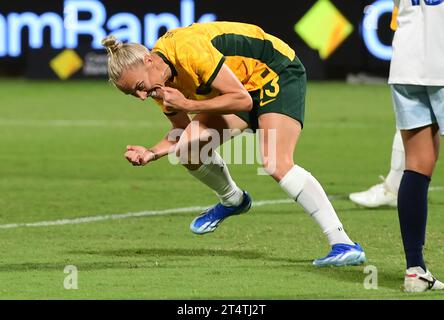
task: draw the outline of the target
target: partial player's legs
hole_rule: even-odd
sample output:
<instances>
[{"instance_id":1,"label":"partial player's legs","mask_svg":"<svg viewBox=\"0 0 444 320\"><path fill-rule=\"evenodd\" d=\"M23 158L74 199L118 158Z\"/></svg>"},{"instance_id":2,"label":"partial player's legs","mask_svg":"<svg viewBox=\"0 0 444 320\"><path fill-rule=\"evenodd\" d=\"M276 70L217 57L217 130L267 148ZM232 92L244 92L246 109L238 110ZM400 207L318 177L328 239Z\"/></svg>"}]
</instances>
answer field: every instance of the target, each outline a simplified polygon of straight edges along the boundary
<instances>
[{"instance_id":1,"label":"partial player's legs","mask_svg":"<svg viewBox=\"0 0 444 320\"><path fill-rule=\"evenodd\" d=\"M241 130L245 129L247 125L243 120L233 115L218 115L200 114L195 117L193 122L188 126L182 134L176 149L176 153L180 161L188 170L191 175L206 185L215 192L219 199L220 203L210 208L193 220L190 226L192 232L199 234L203 234L214 231L221 222L227 217L247 212L251 206L251 198L247 193L239 188L231 177L227 166L222 158L215 150L223 141L227 137L223 135L223 129Z\"/></svg>"},{"instance_id":2,"label":"partial player's legs","mask_svg":"<svg viewBox=\"0 0 444 320\"><path fill-rule=\"evenodd\" d=\"M387 188L392 194L397 195L399 190L399 188L403 173L405 169L405 153L403 144L401 134L399 130L397 130L393 141L392 148L391 161L391 165L390 170L385 179L385 184Z\"/></svg>"},{"instance_id":3,"label":"partial player's legs","mask_svg":"<svg viewBox=\"0 0 444 320\"><path fill-rule=\"evenodd\" d=\"M259 118L259 123L263 161L266 170L280 185L283 190L293 199L300 204L309 215L314 219L326 236L330 244L333 248L329 255L322 259L315 260L314 264L318 266L331 265L339 266L348 265L357 265L365 262L365 254L361 247L349 239L333 207L319 182L308 172L301 167L294 164L293 157L294 151L301 132L301 124L296 120L284 115L276 113L264 113Z\"/></svg>"},{"instance_id":4,"label":"partial player's legs","mask_svg":"<svg viewBox=\"0 0 444 320\"><path fill-rule=\"evenodd\" d=\"M435 290L444 289L444 284L434 278L427 269L423 256L423 247L425 243L426 236L427 214L428 210L427 205L428 188L438 156L440 138L438 125L434 125L414 130L401 131L405 145L406 155L406 168L400 186L398 200L398 212L407 266L405 278L405 290L409 292L420 292L429 289Z\"/></svg>"},{"instance_id":5,"label":"partial player's legs","mask_svg":"<svg viewBox=\"0 0 444 320\"><path fill-rule=\"evenodd\" d=\"M444 284L436 280L427 269L423 256L423 248L425 244L428 209L428 190L432 175L438 158L440 141L439 128L444 132L444 88L406 85L393 85L392 89L397 125L401 130L406 156L406 169L402 178L398 194L398 212L401 231L407 266L404 284L406 292L419 292L429 290L444 290Z\"/></svg>"},{"instance_id":6,"label":"partial player's legs","mask_svg":"<svg viewBox=\"0 0 444 320\"><path fill-rule=\"evenodd\" d=\"M349 194L349 199L353 202L361 206L369 208L374 208L382 206L386 206L397 207L397 196L400 183L405 167L405 154L400 131L398 130L395 134L392 147L391 162L391 168L386 178L381 176L382 182L373 186L365 191L353 193Z\"/></svg>"}]
</instances>

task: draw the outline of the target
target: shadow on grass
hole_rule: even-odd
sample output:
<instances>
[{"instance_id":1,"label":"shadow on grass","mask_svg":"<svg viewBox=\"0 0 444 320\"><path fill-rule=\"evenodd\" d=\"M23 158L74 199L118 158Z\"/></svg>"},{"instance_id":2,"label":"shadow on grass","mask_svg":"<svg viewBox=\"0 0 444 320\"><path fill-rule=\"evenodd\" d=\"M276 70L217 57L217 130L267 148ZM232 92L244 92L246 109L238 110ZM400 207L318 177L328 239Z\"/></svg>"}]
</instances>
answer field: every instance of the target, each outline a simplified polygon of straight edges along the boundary
<instances>
[{"instance_id":1,"label":"shadow on grass","mask_svg":"<svg viewBox=\"0 0 444 320\"><path fill-rule=\"evenodd\" d=\"M295 268L299 271L310 273L318 278L327 280L332 279L355 284L360 285L365 289L364 284L365 280L370 274L364 272L364 266L331 267L316 267L308 265L295 265ZM398 272L394 270L378 270L377 279L378 288L382 288L401 291L402 284L404 279L402 271Z\"/></svg>"},{"instance_id":2,"label":"shadow on grass","mask_svg":"<svg viewBox=\"0 0 444 320\"><path fill-rule=\"evenodd\" d=\"M275 266L266 265L262 268L276 269L283 268L293 268L297 271L303 271L315 275L317 279L328 278L356 284L362 284L364 287L364 281L368 274L364 273L364 266L336 267L329 267L319 268L312 265L312 259L298 259L283 257L268 256L258 251L248 250L220 250L198 249L164 249L160 248L150 249L142 248L144 249L126 249L102 251L78 251L70 252L70 254L86 254L123 257L131 257L144 256L152 258L171 257L227 257L237 259L259 260L270 262L277 262ZM378 269L378 283L379 287L389 289L400 290L403 280L403 274L394 270L382 270Z\"/></svg>"},{"instance_id":3,"label":"shadow on grass","mask_svg":"<svg viewBox=\"0 0 444 320\"><path fill-rule=\"evenodd\" d=\"M141 248L137 249L123 249L115 250L93 251L72 251L68 254L79 255L96 255L118 257L139 257L141 256L154 258L163 257L209 257L213 256L218 257L229 257L239 259L259 259L263 258L263 254L257 251L247 250L226 250L194 249L184 249L178 248L174 249L168 248L155 248L151 249L147 248Z\"/></svg>"},{"instance_id":4,"label":"shadow on grass","mask_svg":"<svg viewBox=\"0 0 444 320\"><path fill-rule=\"evenodd\" d=\"M360 284L363 286L365 278L369 275L364 273L364 266L348 267L313 267L311 259L294 259L283 257L268 256L259 251L247 250L232 250L188 249L179 248L173 249L167 248L139 249L99 250L94 250L74 251L66 252L70 255L87 255L108 257L135 258L140 257L146 260L128 261L100 261L76 263L72 258L68 259L64 262L50 263L31 262L11 264L0 264L0 272L22 272L45 271L52 271L56 270L62 272L66 265L73 264L80 270L87 271L114 269L143 269L162 268L166 267L171 268L183 268L183 265L154 264L158 259L168 257L176 257L176 262L181 257L226 257L241 260L255 260L275 263L271 265L250 266L253 269L257 267L271 270L294 268L294 272L304 272L312 275L321 281L326 281L333 279L349 283ZM394 270L378 270L378 284L380 288L400 290L403 279L403 274Z\"/></svg>"},{"instance_id":5,"label":"shadow on grass","mask_svg":"<svg viewBox=\"0 0 444 320\"><path fill-rule=\"evenodd\" d=\"M16 272L49 271L58 270L63 271L67 265L74 264L80 270L88 271L110 269L154 268L161 267L154 263L156 259L168 257L228 257L238 259L262 259L264 255L257 251L239 250L219 250L197 249L160 249L162 248L148 249L125 249L115 250L93 251L72 251L67 253L70 255L88 255L114 257L123 257L132 258L143 257L148 259L142 262L138 261L112 261L108 262L102 261L77 263L71 258L65 262L49 263L31 262L11 264L0 264L0 272Z\"/></svg>"},{"instance_id":6,"label":"shadow on grass","mask_svg":"<svg viewBox=\"0 0 444 320\"><path fill-rule=\"evenodd\" d=\"M78 270L87 271L101 270L112 269L128 269L132 267L131 263L125 262L98 262L82 263L62 262L50 263L30 262L25 263L9 264L0 264L0 274L4 272L17 272L54 271L58 271L63 272L66 266L74 264Z\"/></svg>"}]
</instances>

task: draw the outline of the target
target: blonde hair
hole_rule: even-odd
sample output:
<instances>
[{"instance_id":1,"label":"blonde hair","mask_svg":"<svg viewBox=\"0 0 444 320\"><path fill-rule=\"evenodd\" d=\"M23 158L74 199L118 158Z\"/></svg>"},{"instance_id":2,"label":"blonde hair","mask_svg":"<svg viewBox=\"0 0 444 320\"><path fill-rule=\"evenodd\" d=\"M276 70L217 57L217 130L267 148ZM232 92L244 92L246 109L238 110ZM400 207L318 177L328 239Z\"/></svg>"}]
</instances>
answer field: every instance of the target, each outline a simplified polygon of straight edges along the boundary
<instances>
[{"instance_id":1,"label":"blonde hair","mask_svg":"<svg viewBox=\"0 0 444 320\"><path fill-rule=\"evenodd\" d=\"M108 55L108 68L109 80L115 85L120 78L122 73L125 69L130 68L138 64L143 64L144 59L145 55L149 54L150 52L146 47L140 44L129 43L125 43L119 42L115 36L110 35L102 40L102 45L107 49Z\"/></svg>"}]
</instances>

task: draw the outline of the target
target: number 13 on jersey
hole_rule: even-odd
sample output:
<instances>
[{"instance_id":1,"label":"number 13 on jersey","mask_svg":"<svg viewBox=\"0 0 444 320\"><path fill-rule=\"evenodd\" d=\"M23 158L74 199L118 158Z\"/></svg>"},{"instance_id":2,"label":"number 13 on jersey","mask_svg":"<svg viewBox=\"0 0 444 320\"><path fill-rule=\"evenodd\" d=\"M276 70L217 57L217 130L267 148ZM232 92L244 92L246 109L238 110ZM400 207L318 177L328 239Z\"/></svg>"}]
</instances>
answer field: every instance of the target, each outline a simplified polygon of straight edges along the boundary
<instances>
[{"instance_id":1,"label":"number 13 on jersey","mask_svg":"<svg viewBox=\"0 0 444 320\"><path fill-rule=\"evenodd\" d=\"M276 100L278 95L280 91L280 87L278 82L279 80L279 76L275 77L270 83L266 84L262 89L261 87L260 96L260 106L262 107Z\"/></svg>"}]
</instances>

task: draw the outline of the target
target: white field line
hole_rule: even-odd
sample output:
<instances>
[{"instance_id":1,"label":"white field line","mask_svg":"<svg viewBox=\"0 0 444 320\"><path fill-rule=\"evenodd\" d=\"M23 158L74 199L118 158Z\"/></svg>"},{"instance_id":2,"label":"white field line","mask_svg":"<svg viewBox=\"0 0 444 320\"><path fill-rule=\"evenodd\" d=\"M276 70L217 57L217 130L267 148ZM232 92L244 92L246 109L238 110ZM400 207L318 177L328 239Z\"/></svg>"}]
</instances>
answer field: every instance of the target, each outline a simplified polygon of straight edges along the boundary
<instances>
[{"instance_id":1,"label":"white field line","mask_svg":"<svg viewBox=\"0 0 444 320\"><path fill-rule=\"evenodd\" d=\"M159 210L136 212L120 214L93 216L59 220L28 223L21 223L0 225L0 229L11 229L23 227L40 227L55 226L75 224L80 224L100 221L124 219L131 218L140 217L155 216L176 214L183 213L200 212L208 208L209 206L204 207L193 207L175 208L163 210ZM257 201L253 203L254 208L268 205L285 204L295 202L290 199L283 199L281 200L271 200Z\"/></svg>"},{"instance_id":2,"label":"white field line","mask_svg":"<svg viewBox=\"0 0 444 320\"><path fill-rule=\"evenodd\" d=\"M155 127L161 127L150 121L136 121L114 120L46 120L24 119L0 119L0 126L14 126L37 127L146 127L150 128Z\"/></svg>"},{"instance_id":3,"label":"white field line","mask_svg":"<svg viewBox=\"0 0 444 320\"><path fill-rule=\"evenodd\" d=\"M23 227L41 227L54 226L78 224L88 223L100 221L113 220L117 220L131 218L153 216L169 215L183 213L200 212L211 206L196 206L194 207L172 208L171 209L147 211L135 212L120 214L104 215L65 219L49 221L44 221L28 223L17 223L0 225L0 229L11 229ZM294 203L294 200L289 199L267 200L257 201L253 202L253 207L260 207L269 205L286 204ZM444 190L444 187L438 186L430 188L430 191L440 191ZM328 198L332 200L344 198L344 196L338 195L333 195Z\"/></svg>"},{"instance_id":4,"label":"white field line","mask_svg":"<svg viewBox=\"0 0 444 320\"><path fill-rule=\"evenodd\" d=\"M57 119L0 119L0 126L35 127L143 127L154 128L162 127L162 125L154 123L148 120L146 121L113 120L85 120L79 119L75 120ZM321 123L314 123L310 125L310 127L317 128L355 128L359 129L368 128L379 127L379 124L367 123L350 123L325 122Z\"/></svg>"}]
</instances>

